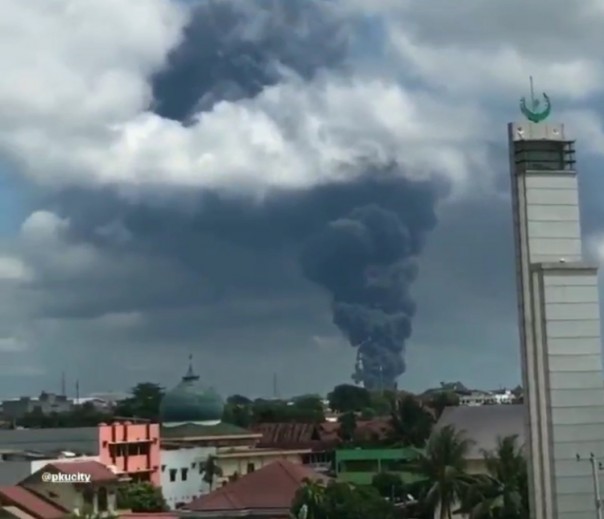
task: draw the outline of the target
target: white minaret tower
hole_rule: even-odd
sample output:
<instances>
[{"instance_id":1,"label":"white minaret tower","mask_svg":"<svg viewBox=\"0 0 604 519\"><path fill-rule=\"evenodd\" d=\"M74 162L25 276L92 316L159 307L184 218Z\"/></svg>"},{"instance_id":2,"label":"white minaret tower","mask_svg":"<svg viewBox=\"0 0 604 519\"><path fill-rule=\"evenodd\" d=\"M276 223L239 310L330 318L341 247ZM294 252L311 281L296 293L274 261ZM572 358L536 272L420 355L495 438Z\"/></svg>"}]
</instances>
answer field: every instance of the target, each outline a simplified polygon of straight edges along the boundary
<instances>
[{"instance_id":1,"label":"white minaret tower","mask_svg":"<svg viewBox=\"0 0 604 519\"><path fill-rule=\"evenodd\" d=\"M545 123L551 108L549 98L544 94L545 106L541 107L533 95L531 82L531 106L523 99L520 107L528 121L508 124L516 252L522 368L526 411L526 442L530 468L531 518L536 519L602 519L599 503L599 475L597 460L604 460L604 386L602 369L597 267L583 263L574 143L566 134L564 125Z\"/></svg>"}]
</instances>

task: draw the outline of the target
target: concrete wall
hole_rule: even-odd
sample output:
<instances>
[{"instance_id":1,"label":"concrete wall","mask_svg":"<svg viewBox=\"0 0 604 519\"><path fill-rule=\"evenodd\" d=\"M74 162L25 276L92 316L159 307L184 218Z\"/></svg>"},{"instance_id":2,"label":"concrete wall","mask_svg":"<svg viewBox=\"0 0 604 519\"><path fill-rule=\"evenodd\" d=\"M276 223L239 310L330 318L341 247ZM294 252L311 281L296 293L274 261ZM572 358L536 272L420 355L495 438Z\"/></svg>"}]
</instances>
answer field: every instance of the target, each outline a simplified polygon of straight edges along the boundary
<instances>
[{"instance_id":1,"label":"concrete wall","mask_svg":"<svg viewBox=\"0 0 604 519\"><path fill-rule=\"evenodd\" d=\"M554 265L549 268L542 266L535 268L534 274L540 296L540 345L546 353L545 359L549 392L549 418L551 425L550 454L553 460L553 480L555 507L559 517L589 517L594 515L593 477L589 457L592 452L599 459L604 459L604 387L600 349L600 331L597 276L595 269L583 269L570 265L564 268ZM583 461L577 461L576 455L582 456Z\"/></svg>"}]
</instances>

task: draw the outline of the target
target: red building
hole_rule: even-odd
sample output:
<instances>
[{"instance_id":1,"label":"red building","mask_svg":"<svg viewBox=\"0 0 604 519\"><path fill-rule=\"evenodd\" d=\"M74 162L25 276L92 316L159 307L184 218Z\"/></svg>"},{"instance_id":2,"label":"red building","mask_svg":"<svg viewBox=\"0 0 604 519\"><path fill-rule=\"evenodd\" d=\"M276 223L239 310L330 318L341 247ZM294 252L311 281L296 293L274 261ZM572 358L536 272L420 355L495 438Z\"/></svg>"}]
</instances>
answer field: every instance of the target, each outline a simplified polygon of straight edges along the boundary
<instances>
[{"instance_id":1,"label":"red building","mask_svg":"<svg viewBox=\"0 0 604 519\"><path fill-rule=\"evenodd\" d=\"M99 461L108 466L114 467L118 474L127 475L134 481L148 481L160 487L160 429L159 424L135 424L128 422L104 424L99 425Z\"/></svg>"}]
</instances>

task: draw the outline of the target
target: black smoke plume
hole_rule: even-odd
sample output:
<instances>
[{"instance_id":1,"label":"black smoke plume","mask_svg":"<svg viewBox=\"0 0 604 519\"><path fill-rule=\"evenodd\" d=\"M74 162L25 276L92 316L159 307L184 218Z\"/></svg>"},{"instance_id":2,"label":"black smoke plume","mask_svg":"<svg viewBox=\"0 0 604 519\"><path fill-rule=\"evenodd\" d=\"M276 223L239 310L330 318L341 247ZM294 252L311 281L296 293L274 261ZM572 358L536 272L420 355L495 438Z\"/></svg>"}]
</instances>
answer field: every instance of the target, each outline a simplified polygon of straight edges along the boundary
<instances>
[{"instance_id":1,"label":"black smoke plume","mask_svg":"<svg viewBox=\"0 0 604 519\"><path fill-rule=\"evenodd\" d=\"M206 191L178 197L178 204L129 203L112 193L68 191L56 195L49 208L72 221L73 240L91 241L103 248L112 247L137 252L146 257L176 259L180 265L215 284L214 298L227 297L233 285L245 283L262 292L283 290L288 281L276 272L259 275L257 266L238 263L238 257L225 262L211 254L217 243L232 243L289 259L298 257L302 243L301 263L306 277L331 292L334 322L358 352L357 379L368 387L393 387L398 376L405 371L404 351L415 309L409 290L417 274L416 259L421 250L424 235L435 226L434 204L438 195L433 184L407 181L397 168L368 168L348 182L325 184L307 190L273 192L261 205L248 200L228 198ZM346 28L331 10L329 0L206 0L197 6L181 45L173 51L165 69L152 79L156 113L186 123L199 111L211 111L215 102L254 97L266 86L279 82L282 66L306 80L325 70L345 70L347 61ZM205 305L205 296L192 289L183 292L171 284L169 289L146 294L148 307ZM129 239L114 241L103 230L114 228L117 220ZM184 198L194 211L178 210ZM112 306L127 311L131 309L128 301Z\"/></svg>"},{"instance_id":2,"label":"black smoke plume","mask_svg":"<svg viewBox=\"0 0 604 519\"><path fill-rule=\"evenodd\" d=\"M417 233L394 212L375 205L368 205L353 210L349 214L327 224L324 229L309 240L301 256L304 273L311 280L327 289L332 294L333 321L347 338L351 345L358 348L356 371L352 378L370 389L386 389L395 387L397 378L405 371L404 353L405 342L411 334L411 320L415 312L415 305L409 293L410 286L417 276L416 256L420 253L421 233Z\"/></svg>"}]
</instances>

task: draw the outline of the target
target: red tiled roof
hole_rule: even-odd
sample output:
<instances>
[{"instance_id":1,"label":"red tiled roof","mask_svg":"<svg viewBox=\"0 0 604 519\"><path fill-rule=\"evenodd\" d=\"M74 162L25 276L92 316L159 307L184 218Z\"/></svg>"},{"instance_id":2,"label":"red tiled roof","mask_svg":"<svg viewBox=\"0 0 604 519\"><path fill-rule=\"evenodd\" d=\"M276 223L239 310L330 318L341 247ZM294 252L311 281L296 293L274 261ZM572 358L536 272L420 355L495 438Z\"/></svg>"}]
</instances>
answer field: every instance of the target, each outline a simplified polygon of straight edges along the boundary
<instances>
[{"instance_id":1,"label":"red tiled roof","mask_svg":"<svg viewBox=\"0 0 604 519\"><path fill-rule=\"evenodd\" d=\"M59 472L65 474L73 474L82 473L91 475L91 483L98 483L114 481L118 481L118 476L102 463L95 461L75 461L73 462L55 462L47 465L41 470L48 470L49 468L53 468Z\"/></svg>"},{"instance_id":2,"label":"red tiled roof","mask_svg":"<svg viewBox=\"0 0 604 519\"><path fill-rule=\"evenodd\" d=\"M65 509L61 508L59 505L49 502L33 492L21 486L4 486L0 488L0 502L4 504L12 505L39 519L61 519L69 512Z\"/></svg>"},{"instance_id":3,"label":"red tiled roof","mask_svg":"<svg viewBox=\"0 0 604 519\"><path fill-rule=\"evenodd\" d=\"M186 506L185 509L195 512L241 511L259 509L274 509L285 510L289 509L297 491L305 479L328 481L327 478L302 465L283 460L278 460L238 479L206 495L199 497Z\"/></svg>"}]
</instances>

